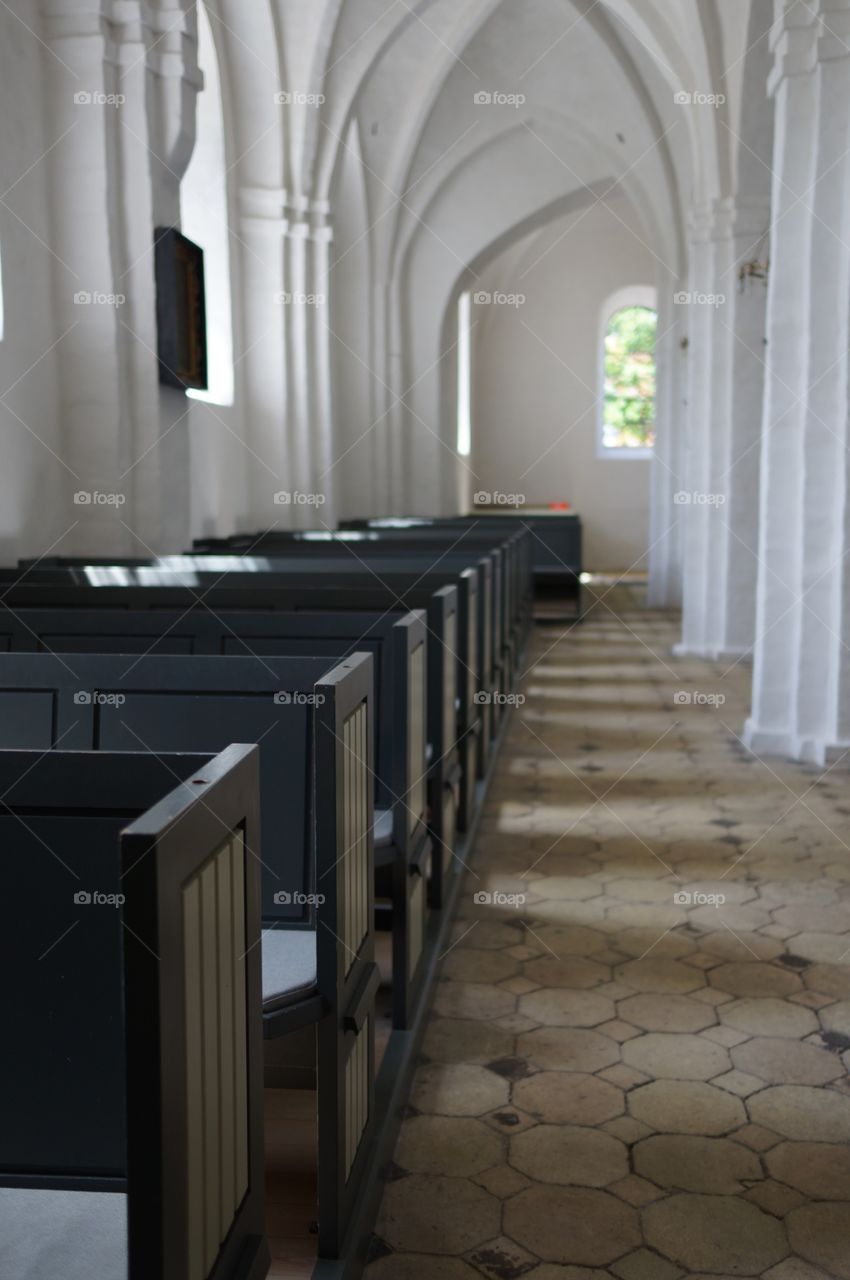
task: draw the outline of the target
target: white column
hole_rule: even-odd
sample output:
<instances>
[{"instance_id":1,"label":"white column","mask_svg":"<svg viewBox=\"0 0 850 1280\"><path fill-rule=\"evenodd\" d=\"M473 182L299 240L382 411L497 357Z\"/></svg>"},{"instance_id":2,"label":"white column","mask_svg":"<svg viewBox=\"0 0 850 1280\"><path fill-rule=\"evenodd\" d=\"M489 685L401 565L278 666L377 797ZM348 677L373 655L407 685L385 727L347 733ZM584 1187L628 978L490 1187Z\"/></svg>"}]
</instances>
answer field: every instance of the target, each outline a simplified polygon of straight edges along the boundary
<instances>
[{"instance_id":1,"label":"white column","mask_svg":"<svg viewBox=\"0 0 850 1280\"><path fill-rule=\"evenodd\" d=\"M744 293L738 291L739 266L751 259L768 226L769 206L723 198L695 216L691 252L689 363L686 479L679 497L685 550L683 597L683 641L676 651L715 660L731 660L750 655L753 644L758 555L759 461L764 372L766 291L760 280L750 281Z\"/></svg>"},{"instance_id":2,"label":"white column","mask_svg":"<svg viewBox=\"0 0 850 1280\"><path fill-rule=\"evenodd\" d=\"M154 197L149 146L149 86L156 84L148 61L148 48L158 36L153 33L150 10L135 6L117 35L116 59L119 88L126 99L120 110L119 152L120 164L118 180L123 194L116 216L121 229L114 247L118 287L125 300L119 311L120 356L123 368L125 422L120 441L120 459L127 502L121 516L137 536L133 551L144 556L147 548L159 548L161 501L159 457L156 446L160 433L160 410L157 360L156 299L153 260Z\"/></svg>"},{"instance_id":3,"label":"white column","mask_svg":"<svg viewBox=\"0 0 850 1280\"><path fill-rule=\"evenodd\" d=\"M777 21L772 37L776 65L769 84L777 102L772 203L771 260L767 316L767 348L760 487L759 554L752 712L744 737L754 751L794 754L797 746L795 730L804 570L804 478L808 388L812 221L811 200L817 142L818 93L816 16L805 0L779 0Z\"/></svg>"},{"instance_id":4,"label":"white column","mask_svg":"<svg viewBox=\"0 0 850 1280\"><path fill-rule=\"evenodd\" d=\"M718 303L718 263L726 264L728 252L728 210L716 202L694 209L691 219L688 290L677 299L686 317L688 348L688 371L684 483L673 499L679 507L683 545L683 618L682 641L676 652L700 655L707 654L709 625L716 602L709 594L709 566L712 546L718 525L719 497L713 487L716 481L717 430L712 413L720 398L726 371L724 342L717 318ZM715 385L715 359L720 369L719 383Z\"/></svg>"},{"instance_id":5,"label":"white column","mask_svg":"<svg viewBox=\"0 0 850 1280\"><path fill-rule=\"evenodd\" d=\"M285 354L287 369L287 391L286 414L288 459L287 471L292 477L291 491L298 496L312 494L313 474L313 449L310 395L310 378L311 330L308 271L308 249L310 232L306 199L290 197L289 217L284 245L285 303L287 335ZM307 527L315 522L316 509L297 501L291 505L288 522L294 527Z\"/></svg>"},{"instance_id":6,"label":"white column","mask_svg":"<svg viewBox=\"0 0 850 1280\"><path fill-rule=\"evenodd\" d=\"M770 203L737 201L733 213L733 249L729 272L721 284L733 300L729 315L730 373L727 408L729 428L725 461L717 480L718 489L726 494L718 547L719 573L722 585L714 639L715 656L726 661L751 654L755 636L755 601L758 570L759 467L761 448L761 423L765 378L767 282L747 277L739 288L738 274L742 265L768 253L764 238L770 219ZM725 316L721 314L721 323L728 323Z\"/></svg>"},{"instance_id":7,"label":"white column","mask_svg":"<svg viewBox=\"0 0 850 1280\"><path fill-rule=\"evenodd\" d=\"M333 284L328 270L333 231L329 223L329 207L327 201L311 205L311 230L308 247L308 271L309 289L316 302L310 311L311 323L311 375L310 398L312 406L312 429L314 442L313 491L323 499L320 509L313 512L313 524L319 522L335 528L337 517L337 476L333 465L336 454L334 414L335 407L332 400L330 309L329 287Z\"/></svg>"},{"instance_id":8,"label":"white column","mask_svg":"<svg viewBox=\"0 0 850 1280\"><path fill-rule=\"evenodd\" d=\"M247 455L248 496L243 525L251 529L267 527L277 521L282 528L290 525L288 508L274 504L274 494L295 488L290 471L286 435L287 366L285 356L290 308L283 301L287 287L284 265L284 248L287 233L286 194L281 188L242 187L239 192L240 270L238 274L242 287L244 408L243 417Z\"/></svg>"},{"instance_id":9,"label":"white column","mask_svg":"<svg viewBox=\"0 0 850 1280\"><path fill-rule=\"evenodd\" d=\"M674 494L684 486L680 460L684 419L684 376L686 352L681 346L684 337L681 310L673 301L677 290L675 282L665 279L659 287L657 355L656 440L651 468L651 483L648 603L651 608L675 608L681 605L681 559L680 508L673 503Z\"/></svg>"},{"instance_id":10,"label":"white column","mask_svg":"<svg viewBox=\"0 0 850 1280\"><path fill-rule=\"evenodd\" d=\"M846 234L850 213L850 0L822 0L818 77L819 104L815 185L810 198L813 214L809 323L808 399L804 441L805 457L803 492L803 597L799 610L798 669L794 729L794 754L823 763L828 748L841 740L841 692L846 700L847 644L850 633L842 628L842 598L847 589L846 542L843 534L847 509L848 379L850 375L850 253Z\"/></svg>"},{"instance_id":11,"label":"white column","mask_svg":"<svg viewBox=\"0 0 850 1280\"><path fill-rule=\"evenodd\" d=\"M114 158L120 139L118 89L111 29L103 20L99 0L78 3L70 13L64 0L46 0L42 35L50 53L45 60L50 135L58 141L47 157L51 203L51 248L54 255L54 302L60 410L62 460L65 464L63 525L78 521L75 530L55 551L59 553L128 549L130 540L118 518L118 502L74 502L75 493L109 495L126 500L121 480L121 435L125 401L117 352L121 343L113 249L117 227L118 194Z\"/></svg>"}]
</instances>

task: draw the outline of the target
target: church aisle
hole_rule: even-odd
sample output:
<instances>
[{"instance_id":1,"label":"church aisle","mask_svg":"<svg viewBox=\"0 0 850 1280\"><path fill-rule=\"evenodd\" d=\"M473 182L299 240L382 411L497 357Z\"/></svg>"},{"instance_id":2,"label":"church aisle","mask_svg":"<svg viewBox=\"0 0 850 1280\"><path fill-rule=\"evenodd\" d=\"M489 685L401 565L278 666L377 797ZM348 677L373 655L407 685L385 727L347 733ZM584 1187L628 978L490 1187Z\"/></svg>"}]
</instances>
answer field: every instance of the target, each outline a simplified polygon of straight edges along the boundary
<instances>
[{"instance_id":1,"label":"church aisle","mask_svg":"<svg viewBox=\"0 0 850 1280\"><path fill-rule=\"evenodd\" d=\"M850 1278L850 806L847 802L847 759L826 770L749 756L735 736L747 713L749 671L670 657L679 620L642 609L629 588L616 588L592 604L584 624L570 633L538 627L523 691L494 779L424 1043L424 1050L377 1224L370 1280L705 1280Z\"/></svg>"}]
</instances>

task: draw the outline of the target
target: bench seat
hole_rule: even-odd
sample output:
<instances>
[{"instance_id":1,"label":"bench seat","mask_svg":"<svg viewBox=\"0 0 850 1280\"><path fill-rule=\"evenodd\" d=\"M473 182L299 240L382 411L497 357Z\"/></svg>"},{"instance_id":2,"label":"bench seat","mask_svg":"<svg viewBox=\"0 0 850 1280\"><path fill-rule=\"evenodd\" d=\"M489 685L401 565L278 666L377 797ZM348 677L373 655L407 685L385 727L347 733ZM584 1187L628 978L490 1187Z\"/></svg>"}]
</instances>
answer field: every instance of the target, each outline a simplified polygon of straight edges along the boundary
<instances>
[{"instance_id":1,"label":"bench seat","mask_svg":"<svg viewBox=\"0 0 850 1280\"><path fill-rule=\"evenodd\" d=\"M11 1188L0 1188L0 1274L20 1280L85 1280L128 1280L127 1195L120 1193Z\"/></svg>"},{"instance_id":2,"label":"bench seat","mask_svg":"<svg viewBox=\"0 0 850 1280\"><path fill-rule=\"evenodd\" d=\"M262 937L262 993L264 1006L279 1008L307 997L317 991L317 969L316 934L313 930L280 929L273 928L264 931Z\"/></svg>"},{"instance_id":3,"label":"bench seat","mask_svg":"<svg viewBox=\"0 0 850 1280\"><path fill-rule=\"evenodd\" d=\"M375 849L384 848L391 844L393 831L393 814L391 809L383 809L375 808L374 813L374 819L373 828Z\"/></svg>"}]
</instances>

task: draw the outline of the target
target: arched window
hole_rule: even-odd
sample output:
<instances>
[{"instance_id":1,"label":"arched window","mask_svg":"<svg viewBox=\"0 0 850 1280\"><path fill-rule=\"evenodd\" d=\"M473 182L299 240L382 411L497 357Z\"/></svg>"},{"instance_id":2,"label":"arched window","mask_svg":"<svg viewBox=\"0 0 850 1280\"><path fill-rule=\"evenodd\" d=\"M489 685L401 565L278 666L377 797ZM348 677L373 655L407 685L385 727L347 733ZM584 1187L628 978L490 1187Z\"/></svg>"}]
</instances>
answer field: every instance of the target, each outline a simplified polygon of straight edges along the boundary
<instances>
[{"instance_id":1,"label":"arched window","mask_svg":"<svg viewBox=\"0 0 850 1280\"><path fill-rule=\"evenodd\" d=\"M471 362L471 294L467 291L460 295L458 302L457 383L458 396L457 413L457 438L456 445L458 454L467 458L471 452L471 379L472 375Z\"/></svg>"},{"instance_id":2,"label":"arched window","mask_svg":"<svg viewBox=\"0 0 850 1280\"><path fill-rule=\"evenodd\" d=\"M203 248L204 256L209 387L207 391L188 391L191 397L223 405L232 404L234 399L234 371L225 138L225 130L219 67L209 18L203 3L197 3L198 38L198 62L204 78L204 87L197 101L196 140L191 159L181 184L181 228L184 234Z\"/></svg>"},{"instance_id":3,"label":"arched window","mask_svg":"<svg viewBox=\"0 0 850 1280\"><path fill-rule=\"evenodd\" d=\"M655 440L657 303L654 289L643 287L622 291L609 299L603 312L602 371L603 384L599 439L599 456L646 457L651 455Z\"/></svg>"}]
</instances>

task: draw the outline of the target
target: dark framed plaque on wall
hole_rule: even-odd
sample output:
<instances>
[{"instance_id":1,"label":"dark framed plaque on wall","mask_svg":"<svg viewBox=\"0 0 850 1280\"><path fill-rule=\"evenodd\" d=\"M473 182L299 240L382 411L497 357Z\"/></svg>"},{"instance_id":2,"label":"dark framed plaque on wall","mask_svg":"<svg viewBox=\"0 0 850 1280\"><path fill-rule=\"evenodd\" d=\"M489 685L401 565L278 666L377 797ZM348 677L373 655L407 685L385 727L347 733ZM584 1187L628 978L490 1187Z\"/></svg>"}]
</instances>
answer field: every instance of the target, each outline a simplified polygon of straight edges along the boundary
<instances>
[{"instance_id":1,"label":"dark framed plaque on wall","mask_svg":"<svg viewBox=\"0 0 850 1280\"><path fill-rule=\"evenodd\" d=\"M176 228L156 228L155 237L156 302L160 383L180 389L206 390L208 385L204 273L204 257L202 248L187 238Z\"/></svg>"}]
</instances>

